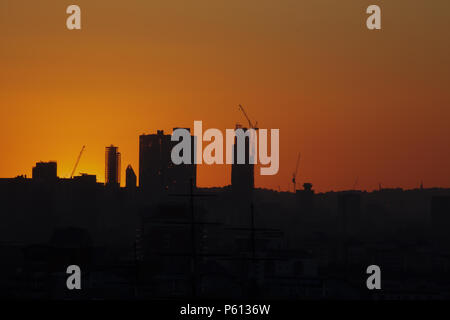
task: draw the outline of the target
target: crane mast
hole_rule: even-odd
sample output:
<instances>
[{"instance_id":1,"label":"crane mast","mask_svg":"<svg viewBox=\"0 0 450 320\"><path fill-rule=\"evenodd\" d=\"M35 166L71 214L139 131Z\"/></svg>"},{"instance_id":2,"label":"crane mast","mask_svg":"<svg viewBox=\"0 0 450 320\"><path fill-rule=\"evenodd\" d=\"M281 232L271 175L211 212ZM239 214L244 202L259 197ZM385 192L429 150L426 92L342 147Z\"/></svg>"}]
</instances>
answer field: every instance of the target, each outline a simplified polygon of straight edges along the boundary
<instances>
[{"instance_id":1,"label":"crane mast","mask_svg":"<svg viewBox=\"0 0 450 320\"><path fill-rule=\"evenodd\" d=\"M292 180L294 189L294 194L296 191L296 179L298 172L299 165L301 156L300 152L298 155L298 156L295 170L292 176Z\"/></svg>"},{"instance_id":2,"label":"crane mast","mask_svg":"<svg viewBox=\"0 0 450 320\"><path fill-rule=\"evenodd\" d=\"M241 110L248 122L250 130L251 129L255 129L255 130L259 129L257 127L257 122L254 123L256 124L253 124L245 111L242 105L239 105L239 109Z\"/></svg>"},{"instance_id":3,"label":"crane mast","mask_svg":"<svg viewBox=\"0 0 450 320\"><path fill-rule=\"evenodd\" d=\"M71 175L70 174L70 179L74 178L73 177L80 160L81 157L85 149L85 145L84 144L79 154L73 169Z\"/></svg>"}]
</instances>

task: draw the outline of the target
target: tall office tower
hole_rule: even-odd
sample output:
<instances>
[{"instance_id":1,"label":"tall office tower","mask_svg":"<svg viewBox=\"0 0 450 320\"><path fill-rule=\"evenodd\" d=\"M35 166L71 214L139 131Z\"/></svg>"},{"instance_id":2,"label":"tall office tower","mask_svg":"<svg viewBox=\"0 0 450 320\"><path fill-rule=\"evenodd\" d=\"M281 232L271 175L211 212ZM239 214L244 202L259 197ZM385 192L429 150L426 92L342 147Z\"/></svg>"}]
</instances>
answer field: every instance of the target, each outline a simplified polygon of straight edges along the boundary
<instances>
[{"instance_id":1,"label":"tall office tower","mask_svg":"<svg viewBox=\"0 0 450 320\"><path fill-rule=\"evenodd\" d=\"M127 169L126 167L126 188L132 189L136 188L137 184L137 177L131 165L128 165Z\"/></svg>"},{"instance_id":2,"label":"tall office tower","mask_svg":"<svg viewBox=\"0 0 450 320\"><path fill-rule=\"evenodd\" d=\"M113 185L120 186L120 176L121 156L118 151L118 147L112 146L106 147L105 154L105 185Z\"/></svg>"},{"instance_id":3,"label":"tall office tower","mask_svg":"<svg viewBox=\"0 0 450 320\"><path fill-rule=\"evenodd\" d=\"M49 162L40 162L36 163L36 166L32 168L32 179L36 181L45 182L55 182L57 179L57 163L53 161Z\"/></svg>"},{"instance_id":4,"label":"tall office tower","mask_svg":"<svg viewBox=\"0 0 450 320\"><path fill-rule=\"evenodd\" d=\"M252 164L252 158L250 154L250 135L251 131L246 128L242 128L238 125L235 130L236 134L235 141L233 147L233 159L231 179L232 189L233 191L242 192L251 192L254 188L254 164ZM244 154L239 155L238 149L240 149ZM243 163L239 163L239 158L244 159ZM239 131L243 133L240 137Z\"/></svg>"},{"instance_id":5,"label":"tall office tower","mask_svg":"<svg viewBox=\"0 0 450 320\"><path fill-rule=\"evenodd\" d=\"M160 192L165 190L170 192L189 193L192 184L195 189L196 185L196 164L194 164L195 148L195 137L191 135L191 164L184 164L176 165L171 162L171 153L172 149L179 141L171 141L171 135L165 135L163 130L158 130L156 134L144 135L140 135L139 147L139 186L143 189L153 192Z\"/></svg>"}]
</instances>

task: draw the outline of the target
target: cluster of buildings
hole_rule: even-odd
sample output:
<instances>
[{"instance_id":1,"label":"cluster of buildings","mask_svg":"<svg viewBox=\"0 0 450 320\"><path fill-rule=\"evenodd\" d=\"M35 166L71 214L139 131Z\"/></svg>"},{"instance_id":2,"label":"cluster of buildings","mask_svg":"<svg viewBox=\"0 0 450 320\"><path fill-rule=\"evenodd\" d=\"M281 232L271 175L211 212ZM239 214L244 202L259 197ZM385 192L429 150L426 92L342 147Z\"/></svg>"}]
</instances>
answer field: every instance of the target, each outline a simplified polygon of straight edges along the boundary
<instances>
[{"instance_id":1,"label":"cluster of buildings","mask_svg":"<svg viewBox=\"0 0 450 320\"><path fill-rule=\"evenodd\" d=\"M116 146L105 148L105 184L96 182L96 176L84 174L68 179L58 179L56 162L36 163L32 178L0 179L0 296L16 297L89 298L164 298L197 297L239 299L253 298L362 299L409 299L450 298L450 189L381 189L373 192L355 191L316 193L311 183L304 183L302 189L292 193L254 188L253 164L232 165L231 186L220 188L196 188L196 164L174 166L171 161L172 136L159 132L139 137L139 171L137 176L131 166L126 167L126 188L120 188L121 154ZM80 265L85 276L82 293L67 293L65 268L70 264ZM373 264L381 266L383 291L376 293L368 292L366 285L366 267Z\"/></svg>"},{"instance_id":2,"label":"cluster of buildings","mask_svg":"<svg viewBox=\"0 0 450 320\"><path fill-rule=\"evenodd\" d=\"M191 188L196 188L197 182L197 166L194 161L196 144L194 136L191 136L192 156L191 164L182 164L176 165L172 163L171 156L171 151L177 142L171 140L171 134L165 134L163 130L158 130L156 134L144 134L139 137L139 188L156 193L165 191L183 193L189 193ZM245 164L237 164L237 142L233 147L233 156L235 160L232 166L231 183L233 189L239 192L243 192L247 193L254 189L254 165L249 162L249 146L248 137L246 137L245 148L246 149ZM119 187L121 184L121 154L117 146L112 145L105 147L105 185ZM48 162L37 162L32 172L32 179L37 181L48 182L57 181L57 163L53 161ZM125 172L125 184L126 188L136 188L138 184L137 176L131 165L128 165ZM88 174L83 174L72 179L76 180L91 181L96 181L96 177Z\"/></svg>"}]
</instances>

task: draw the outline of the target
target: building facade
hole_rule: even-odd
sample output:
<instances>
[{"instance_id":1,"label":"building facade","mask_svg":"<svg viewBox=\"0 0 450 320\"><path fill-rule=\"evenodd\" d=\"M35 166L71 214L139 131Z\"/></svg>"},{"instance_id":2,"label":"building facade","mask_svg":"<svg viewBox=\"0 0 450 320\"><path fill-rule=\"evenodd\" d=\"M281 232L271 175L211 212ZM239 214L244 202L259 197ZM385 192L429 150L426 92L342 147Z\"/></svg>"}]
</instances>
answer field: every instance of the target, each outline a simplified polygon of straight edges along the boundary
<instances>
[{"instance_id":1,"label":"building facade","mask_svg":"<svg viewBox=\"0 0 450 320\"><path fill-rule=\"evenodd\" d=\"M112 145L105 148L105 185L120 185L120 173L121 155L118 151L118 147Z\"/></svg>"},{"instance_id":2,"label":"building facade","mask_svg":"<svg viewBox=\"0 0 450 320\"><path fill-rule=\"evenodd\" d=\"M158 130L156 134L141 135L139 143L139 185L142 189L153 192L161 192L165 191L181 193L186 193L190 192L191 187L196 188L196 164L194 163L195 149L195 137L191 135L191 164L183 164L175 165L171 159L171 154L172 148L179 142L175 141L171 141L171 135L164 134L164 130Z\"/></svg>"}]
</instances>

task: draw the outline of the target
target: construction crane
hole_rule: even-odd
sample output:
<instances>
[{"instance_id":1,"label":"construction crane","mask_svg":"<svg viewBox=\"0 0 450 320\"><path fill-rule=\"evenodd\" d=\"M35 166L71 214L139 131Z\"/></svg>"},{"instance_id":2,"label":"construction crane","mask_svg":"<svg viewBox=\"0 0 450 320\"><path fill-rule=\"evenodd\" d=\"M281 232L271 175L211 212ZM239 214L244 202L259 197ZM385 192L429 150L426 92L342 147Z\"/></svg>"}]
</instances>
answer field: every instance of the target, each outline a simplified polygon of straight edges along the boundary
<instances>
[{"instance_id":1,"label":"construction crane","mask_svg":"<svg viewBox=\"0 0 450 320\"><path fill-rule=\"evenodd\" d=\"M80 160L81 157L85 149L85 145L84 144L79 154L73 169L71 175L70 174L70 179L74 178L73 177Z\"/></svg>"},{"instance_id":2,"label":"construction crane","mask_svg":"<svg viewBox=\"0 0 450 320\"><path fill-rule=\"evenodd\" d=\"M239 105L239 108L242 112L247 120L249 124L249 128L253 129L258 130L257 125L258 124L257 121L253 124L247 114L242 106L243 105Z\"/></svg>"},{"instance_id":3,"label":"construction crane","mask_svg":"<svg viewBox=\"0 0 450 320\"><path fill-rule=\"evenodd\" d=\"M297 160L296 167L295 171L292 176L292 181L294 189L294 194L296 191L296 179L297 175L300 162L301 155L299 152Z\"/></svg>"}]
</instances>

